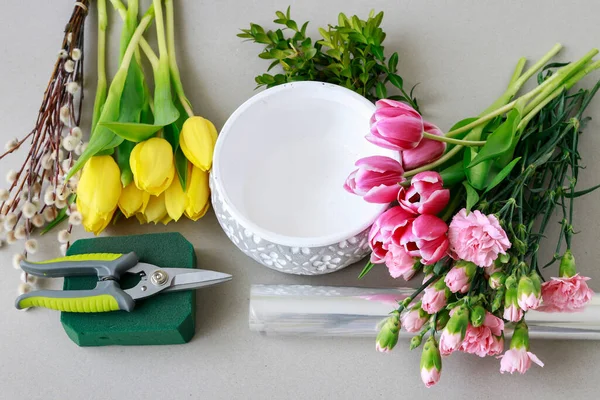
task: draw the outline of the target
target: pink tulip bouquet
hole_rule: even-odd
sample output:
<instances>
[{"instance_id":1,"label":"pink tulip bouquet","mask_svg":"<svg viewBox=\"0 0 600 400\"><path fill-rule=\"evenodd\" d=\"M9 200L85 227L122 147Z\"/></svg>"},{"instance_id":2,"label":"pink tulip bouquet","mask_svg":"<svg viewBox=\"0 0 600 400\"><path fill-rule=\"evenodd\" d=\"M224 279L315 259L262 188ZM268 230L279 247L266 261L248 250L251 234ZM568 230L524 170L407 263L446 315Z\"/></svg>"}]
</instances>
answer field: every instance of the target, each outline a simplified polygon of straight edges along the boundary
<instances>
[{"instance_id":1,"label":"pink tulip bouquet","mask_svg":"<svg viewBox=\"0 0 600 400\"><path fill-rule=\"evenodd\" d=\"M478 116L461 120L445 134L435 125L426 121L411 105L388 99L379 100L366 139L378 146L398 152L397 157L373 156L359 159L343 187L368 202L391 204L372 226L369 237L372 254L361 276L377 265L385 265L392 277L408 280L420 273L424 276L422 285L399 305L382 324L376 340L376 349L386 353L393 349L402 330L412 333L411 349L424 345L420 369L422 380L428 388L440 379L443 358L457 351L499 358L500 373L526 372L532 364L544 365L530 350L526 313L529 309L550 312L574 312L582 309L593 297L586 278L578 273L572 251L574 199L595 189L576 190L581 164L578 148L580 134L587 120L583 114L600 86L600 82L590 90L572 88L580 79L600 67L600 62L592 59L599 51L594 49L579 60L568 64L547 64L562 47L557 45L539 61L525 70L526 59L519 60L505 93ZM556 210L561 217L561 228L554 256L549 260L540 260L538 252L547 227ZM524 84L536 74L538 85L527 93L518 95ZM509 343L505 343L504 330L510 326L512 333ZM543 274L544 270L559 262L558 271Z\"/></svg>"}]
</instances>

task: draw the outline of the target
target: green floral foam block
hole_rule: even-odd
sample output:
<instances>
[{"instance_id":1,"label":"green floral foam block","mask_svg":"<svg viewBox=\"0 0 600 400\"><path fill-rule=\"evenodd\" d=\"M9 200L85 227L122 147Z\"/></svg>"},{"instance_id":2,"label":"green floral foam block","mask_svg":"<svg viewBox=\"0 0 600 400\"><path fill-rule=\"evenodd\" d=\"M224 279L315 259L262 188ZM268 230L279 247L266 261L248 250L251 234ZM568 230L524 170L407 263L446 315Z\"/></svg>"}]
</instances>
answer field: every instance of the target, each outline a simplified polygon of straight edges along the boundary
<instances>
[{"instance_id":1,"label":"green floral foam block","mask_svg":"<svg viewBox=\"0 0 600 400\"><path fill-rule=\"evenodd\" d=\"M189 342L195 334L196 295L194 290L161 294L137 301L135 308L132 312L119 311L87 314L81 313L61 313L61 322L68 336L79 346L134 345L153 345L180 344ZM163 233L116 237L106 237L78 240L69 249L67 255L90 253L126 253L134 251L142 262L150 263L161 267L194 268L197 263L193 247L180 233ZM73 290L92 289L98 280L94 277L71 277L64 280L64 290ZM125 289L133 286L140 280L131 275L125 275L121 281L121 286Z\"/></svg>"}]
</instances>

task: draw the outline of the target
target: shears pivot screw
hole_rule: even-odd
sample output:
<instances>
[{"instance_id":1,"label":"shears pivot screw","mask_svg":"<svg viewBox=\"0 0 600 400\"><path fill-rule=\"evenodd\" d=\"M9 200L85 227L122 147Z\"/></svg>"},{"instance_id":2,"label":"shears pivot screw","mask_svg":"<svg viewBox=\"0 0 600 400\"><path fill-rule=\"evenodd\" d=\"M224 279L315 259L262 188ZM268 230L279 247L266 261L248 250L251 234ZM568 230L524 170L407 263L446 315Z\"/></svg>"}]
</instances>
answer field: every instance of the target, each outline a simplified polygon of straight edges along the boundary
<instances>
[{"instance_id":1,"label":"shears pivot screw","mask_svg":"<svg viewBox=\"0 0 600 400\"><path fill-rule=\"evenodd\" d=\"M156 271L152 274L151 279L152 284L156 285L157 286L161 286L167 283L168 279L168 274L161 270L157 270L159 271Z\"/></svg>"}]
</instances>

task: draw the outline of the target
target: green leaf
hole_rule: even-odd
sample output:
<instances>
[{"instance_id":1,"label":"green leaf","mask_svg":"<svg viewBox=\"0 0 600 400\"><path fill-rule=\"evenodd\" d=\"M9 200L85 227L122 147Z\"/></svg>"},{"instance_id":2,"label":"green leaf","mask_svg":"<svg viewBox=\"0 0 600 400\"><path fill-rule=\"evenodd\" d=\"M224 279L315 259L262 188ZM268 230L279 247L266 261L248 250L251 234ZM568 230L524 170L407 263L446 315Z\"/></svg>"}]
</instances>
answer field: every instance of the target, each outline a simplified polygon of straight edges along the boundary
<instances>
[{"instance_id":1,"label":"green leaf","mask_svg":"<svg viewBox=\"0 0 600 400\"><path fill-rule=\"evenodd\" d=\"M358 279L362 279L375 265L370 261L369 260L361 272L358 277Z\"/></svg>"},{"instance_id":2,"label":"green leaf","mask_svg":"<svg viewBox=\"0 0 600 400\"><path fill-rule=\"evenodd\" d=\"M171 92L170 68L169 63L167 58L163 58L159 61L159 65L155 74L154 110L154 114L155 118L154 125L161 126L165 126L177 120L180 114L173 102Z\"/></svg>"},{"instance_id":3,"label":"green leaf","mask_svg":"<svg viewBox=\"0 0 600 400\"><path fill-rule=\"evenodd\" d=\"M390 72L394 73L397 71L398 57L398 53L396 52L394 53L393 53L388 62L388 68Z\"/></svg>"},{"instance_id":4,"label":"green leaf","mask_svg":"<svg viewBox=\"0 0 600 400\"><path fill-rule=\"evenodd\" d=\"M466 190L467 197L466 204L466 209L467 213L469 213L474 205L479 201L479 195L478 193L468 182L464 181L463 184Z\"/></svg>"},{"instance_id":5,"label":"green leaf","mask_svg":"<svg viewBox=\"0 0 600 400\"><path fill-rule=\"evenodd\" d=\"M492 164L491 160L485 161L478 164L473 167L468 167L471 162L478 154L476 149L472 147L465 149L463 157L463 165L465 170L465 174L470 185L479 190L485 189L488 179L488 175Z\"/></svg>"},{"instance_id":6,"label":"green leaf","mask_svg":"<svg viewBox=\"0 0 600 400\"><path fill-rule=\"evenodd\" d=\"M391 84L400 89L404 88L403 87L403 80L399 75L392 73L388 75L388 78Z\"/></svg>"},{"instance_id":7,"label":"green leaf","mask_svg":"<svg viewBox=\"0 0 600 400\"><path fill-rule=\"evenodd\" d=\"M186 190L188 170L188 161L180 147L175 151L175 163L176 171L182 187L184 191Z\"/></svg>"},{"instance_id":8,"label":"green leaf","mask_svg":"<svg viewBox=\"0 0 600 400\"><path fill-rule=\"evenodd\" d=\"M520 161L521 157L518 157L513 160L498 173L494 177L490 183L488 184L484 194L491 190L499 184L510 174L512 170L517 164Z\"/></svg>"},{"instance_id":9,"label":"green leaf","mask_svg":"<svg viewBox=\"0 0 600 400\"><path fill-rule=\"evenodd\" d=\"M460 161L452 165L439 172L442 178L443 182L445 188L450 188L457 184L461 182L465 179L465 171L463 167L463 163L464 162Z\"/></svg>"},{"instance_id":10,"label":"green leaf","mask_svg":"<svg viewBox=\"0 0 600 400\"><path fill-rule=\"evenodd\" d=\"M310 49L304 53L306 59L311 59L316 55L317 51L317 49L316 48L312 48Z\"/></svg>"},{"instance_id":11,"label":"green leaf","mask_svg":"<svg viewBox=\"0 0 600 400\"><path fill-rule=\"evenodd\" d=\"M289 20L286 22L286 26L291 29L295 31L299 31L298 27L295 21L291 20Z\"/></svg>"},{"instance_id":12,"label":"green leaf","mask_svg":"<svg viewBox=\"0 0 600 400\"><path fill-rule=\"evenodd\" d=\"M137 143L148 139L164 127L161 125L136 123L130 122L131 123L121 122L101 122L99 125L107 128L122 138Z\"/></svg>"},{"instance_id":13,"label":"green leaf","mask_svg":"<svg viewBox=\"0 0 600 400\"><path fill-rule=\"evenodd\" d=\"M513 109L508 115L506 121L499 126L487 139L486 143L479 151L476 157L469 163L468 168L471 168L484 161L494 159L500 157L511 149L514 140L517 133L517 127L521 119L519 110Z\"/></svg>"},{"instance_id":14,"label":"green leaf","mask_svg":"<svg viewBox=\"0 0 600 400\"><path fill-rule=\"evenodd\" d=\"M385 86L382 82L377 82L376 87L376 93L378 98L381 99L385 99L387 96L387 90Z\"/></svg>"},{"instance_id":15,"label":"green leaf","mask_svg":"<svg viewBox=\"0 0 600 400\"><path fill-rule=\"evenodd\" d=\"M376 58L377 59L382 62L384 61L385 57L383 52L383 48L380 46L374 45L372 46L371 47L371 51Z\"/></svg>"},{"instance_id":16,"label":"green leaf","mask_svg":"<svg viewBox=\"0 0 600 400\"><path fill-rule=\"evenodd\" d=\"M587 189L575 192L572 195L570 192L566 192L565 195L565 197L573 199L587 194L592 192L599 188L600 188L600 184L598 185L596 185Z\"/></svg>"},{"instance_id":17,"label":"green leaf","mask_svg":"<svg viewBox=\"0 0 600 400\"><path fill-rule=\"evenodd\" d=\"M187 119L187 115L181 103L178 99L175 99L175 104L180 112L180 117L178 120L164 128L164 137L171 145L174 151L176 171L183 189L185 190L186 186L188 167L187 159L186 158L179 146L180 140L180 135L183 125Z\"/></svg>"},{"instance_id":18,"label":"green leaf","mask_svg":"<svg viewBox=\"0 0 600 400\"><path fill-rule=\"evenodd\" d=\"M133 174L131 170L130 163L129 161L131 152L135 146L135 143L125 140L118 146L117 151L117 158L116 156L117 163L121 172L121 183L124 188L133 181Z\"/></svg>"}]
</instances>

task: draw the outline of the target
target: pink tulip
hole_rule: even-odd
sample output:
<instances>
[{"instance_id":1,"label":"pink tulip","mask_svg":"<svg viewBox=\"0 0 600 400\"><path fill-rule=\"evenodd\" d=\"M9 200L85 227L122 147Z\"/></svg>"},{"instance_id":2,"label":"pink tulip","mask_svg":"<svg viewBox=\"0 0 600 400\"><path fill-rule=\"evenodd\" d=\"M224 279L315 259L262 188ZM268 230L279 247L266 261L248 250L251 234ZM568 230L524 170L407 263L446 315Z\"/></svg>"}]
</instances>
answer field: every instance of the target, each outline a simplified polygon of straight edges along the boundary
<instances>
[{"instance_id":1,"label":"pink tulip","mask_svg":"<svg viewBox=\"0 0 600 400\"><path fill-rule=\"evenodd\" d=\"M409 223L404 229L396 231L392 237L395 243L404 246L408 254L414 257L421 257L421 262L425 265L429 265L438 261L446 255L449 244L446 234L448 227L445 222L436 216L428 215L420 215Z\"/></svg>"},{"instance_id":2,"label":"pink tulip","mask_svg":"<svg viewBox=\"0 0 600 400\"><path fill-rule=\"evenodd\" d=\"M422 302L422 309L429 314L434 314L442 310L447 304L447 289L437 289L435 284L426 288L423 295Z\"/></svg>"},{"instance_id":3,"label":"pink tulip","mask_svg":"<svg viewBox=\"0 0 600 400\"><path fill-rule=\"evenodd\" d=\"M383 263L392 240L392 235L399 234L394 232L401 231L414 219L414 215L397 206L391 208L379 216L371 228L369 235L369 243L372 251L371 260L374 263Z\"/></svg>"},{"instance_id":4,"label":"pink tulip","mask_svg":"<svg viewBox=\"0 0 600 400\"><path fill-rule=\"evenodd\" d=\"M443 155L446 149L446 143L440 141L424 138L421 141L416 148L402 151L401 154L403 167L407 170L415 169L430 163L436 160ZM425 121L424 124L424 131L437 136L445 136L437 126Z\"/></svg>"},{"instance_id":5,"label":"pink tulip","mask_svg":"<svg viewBox=\"0 0 600 400\"><path fill-rule=\"evenodd\" d=\"M510 248L511 244L505 232L497 219L494 215L485 215L477 210L472 212L467 215L466 209L463 209L454 216L449 228L448 236L450 241L450 247L452 252L460 259L472 262L481 267L490 267L497 258L499 254L506 254L506 250Z\"/></svg>"},{"instance_id":6,"label":"pink tulip","mask_svg":"<svg viewBox=\"0 0 600 400\"><path fill-rule=\"evenodd\" d=\"M364 197L365 201L373 203L389 203L395 200L400 188L399 183L404 181L403 175L404 171L400 163L392 158L383 156L372 156L360 159L356 162L357 170L353 171L347 179L344 187L348 192L359 195Z\"/></svg>"},{"instance_id":7,"label":"pink tulip","mask_svg":"<svg viewBox=\"0 0 600 400\"><path fill-rule=\"evenodd\" d=\"M509 306L505 305L503 316L504 319L511 322L516 322L520 321L523 317L523 310L516 304L510 304Z\"/></svg>"},{"instance_id":8,"label":"pink tulip","mask_svg":"<svg viewBox=\"0 0 600 400\"><path fill-rule=\"evenodd\" d=\"M409 311L402 314L401 319L401 324L404 329L408 332L413 333L420 331L423 326L429 319L429 315L423 315L422 310L418 309L414 309Z\"/></svg>"},{"instance_id":9,"label":"pink tulip","mask_svg":"<svg viewBox=\"0 0 600 400\"><path fill-rule=\"evenodd\" d=\"M401 206L407 210L415 213L435 215L442 211L446 206L450 198L450 191L443 188L443 182L439 173L432 171L427 171L416 174L412 179L410 187L405 191L398 192L398 200Z\"/></svg>"},{"instance_id":10,"label":"pink tulip","mask_svg":"<svg viewBox=\"0 0 600 400\"><path fill-rule=\"evenodd\" d=\"M423 136L424 126L423 120L420 114L407 104L392 100L385 99L377 101L377 108L371 119L371 125L370 134L365 137L368 141L381 147L397 151L413 149L419 144Z\"/></svg>"},{"instance_id":11,"label":"pink tulip","mask_svg":"<svg viewBox=\"0 0 600 400\"><path fill-rule=\"evenodd\" d=\"M388 247L388 251L385 257L385 262L390 274L393 278L397 278L403 276L405 280L412 278L416 271L413 268L415 262L415 258L409 255L403 247L390 243Z\"/></svg>"},{"instance_id":12,"label":"pink tulip","mask_svg":"<svg viewBox=\"0 0 600 400\"><path fill-rule=\"evenodd\" d=\"M571 277L553 278L548 281L543 283L541 291L542 293L543 303L538 309L538 311L551 312L573 312L580 311L592 300L593 292L586 283L590 278L577 274Z\"/></svg>"},{"instance_id":13,"label":"pink tulip","mask_svg":"<svg viewBox=\"0 0 600 400\"><path fill-rule=\"evenodd\" d=\"M500 372L503 373L507 372L511 373L516 372L523 374L530 368L532 361L543 368L544 365L535 354L528 351L523 347L518 348L512 348L506 351L505 355L500 356L501 360Z\"/></svg>"}]
</instances>

